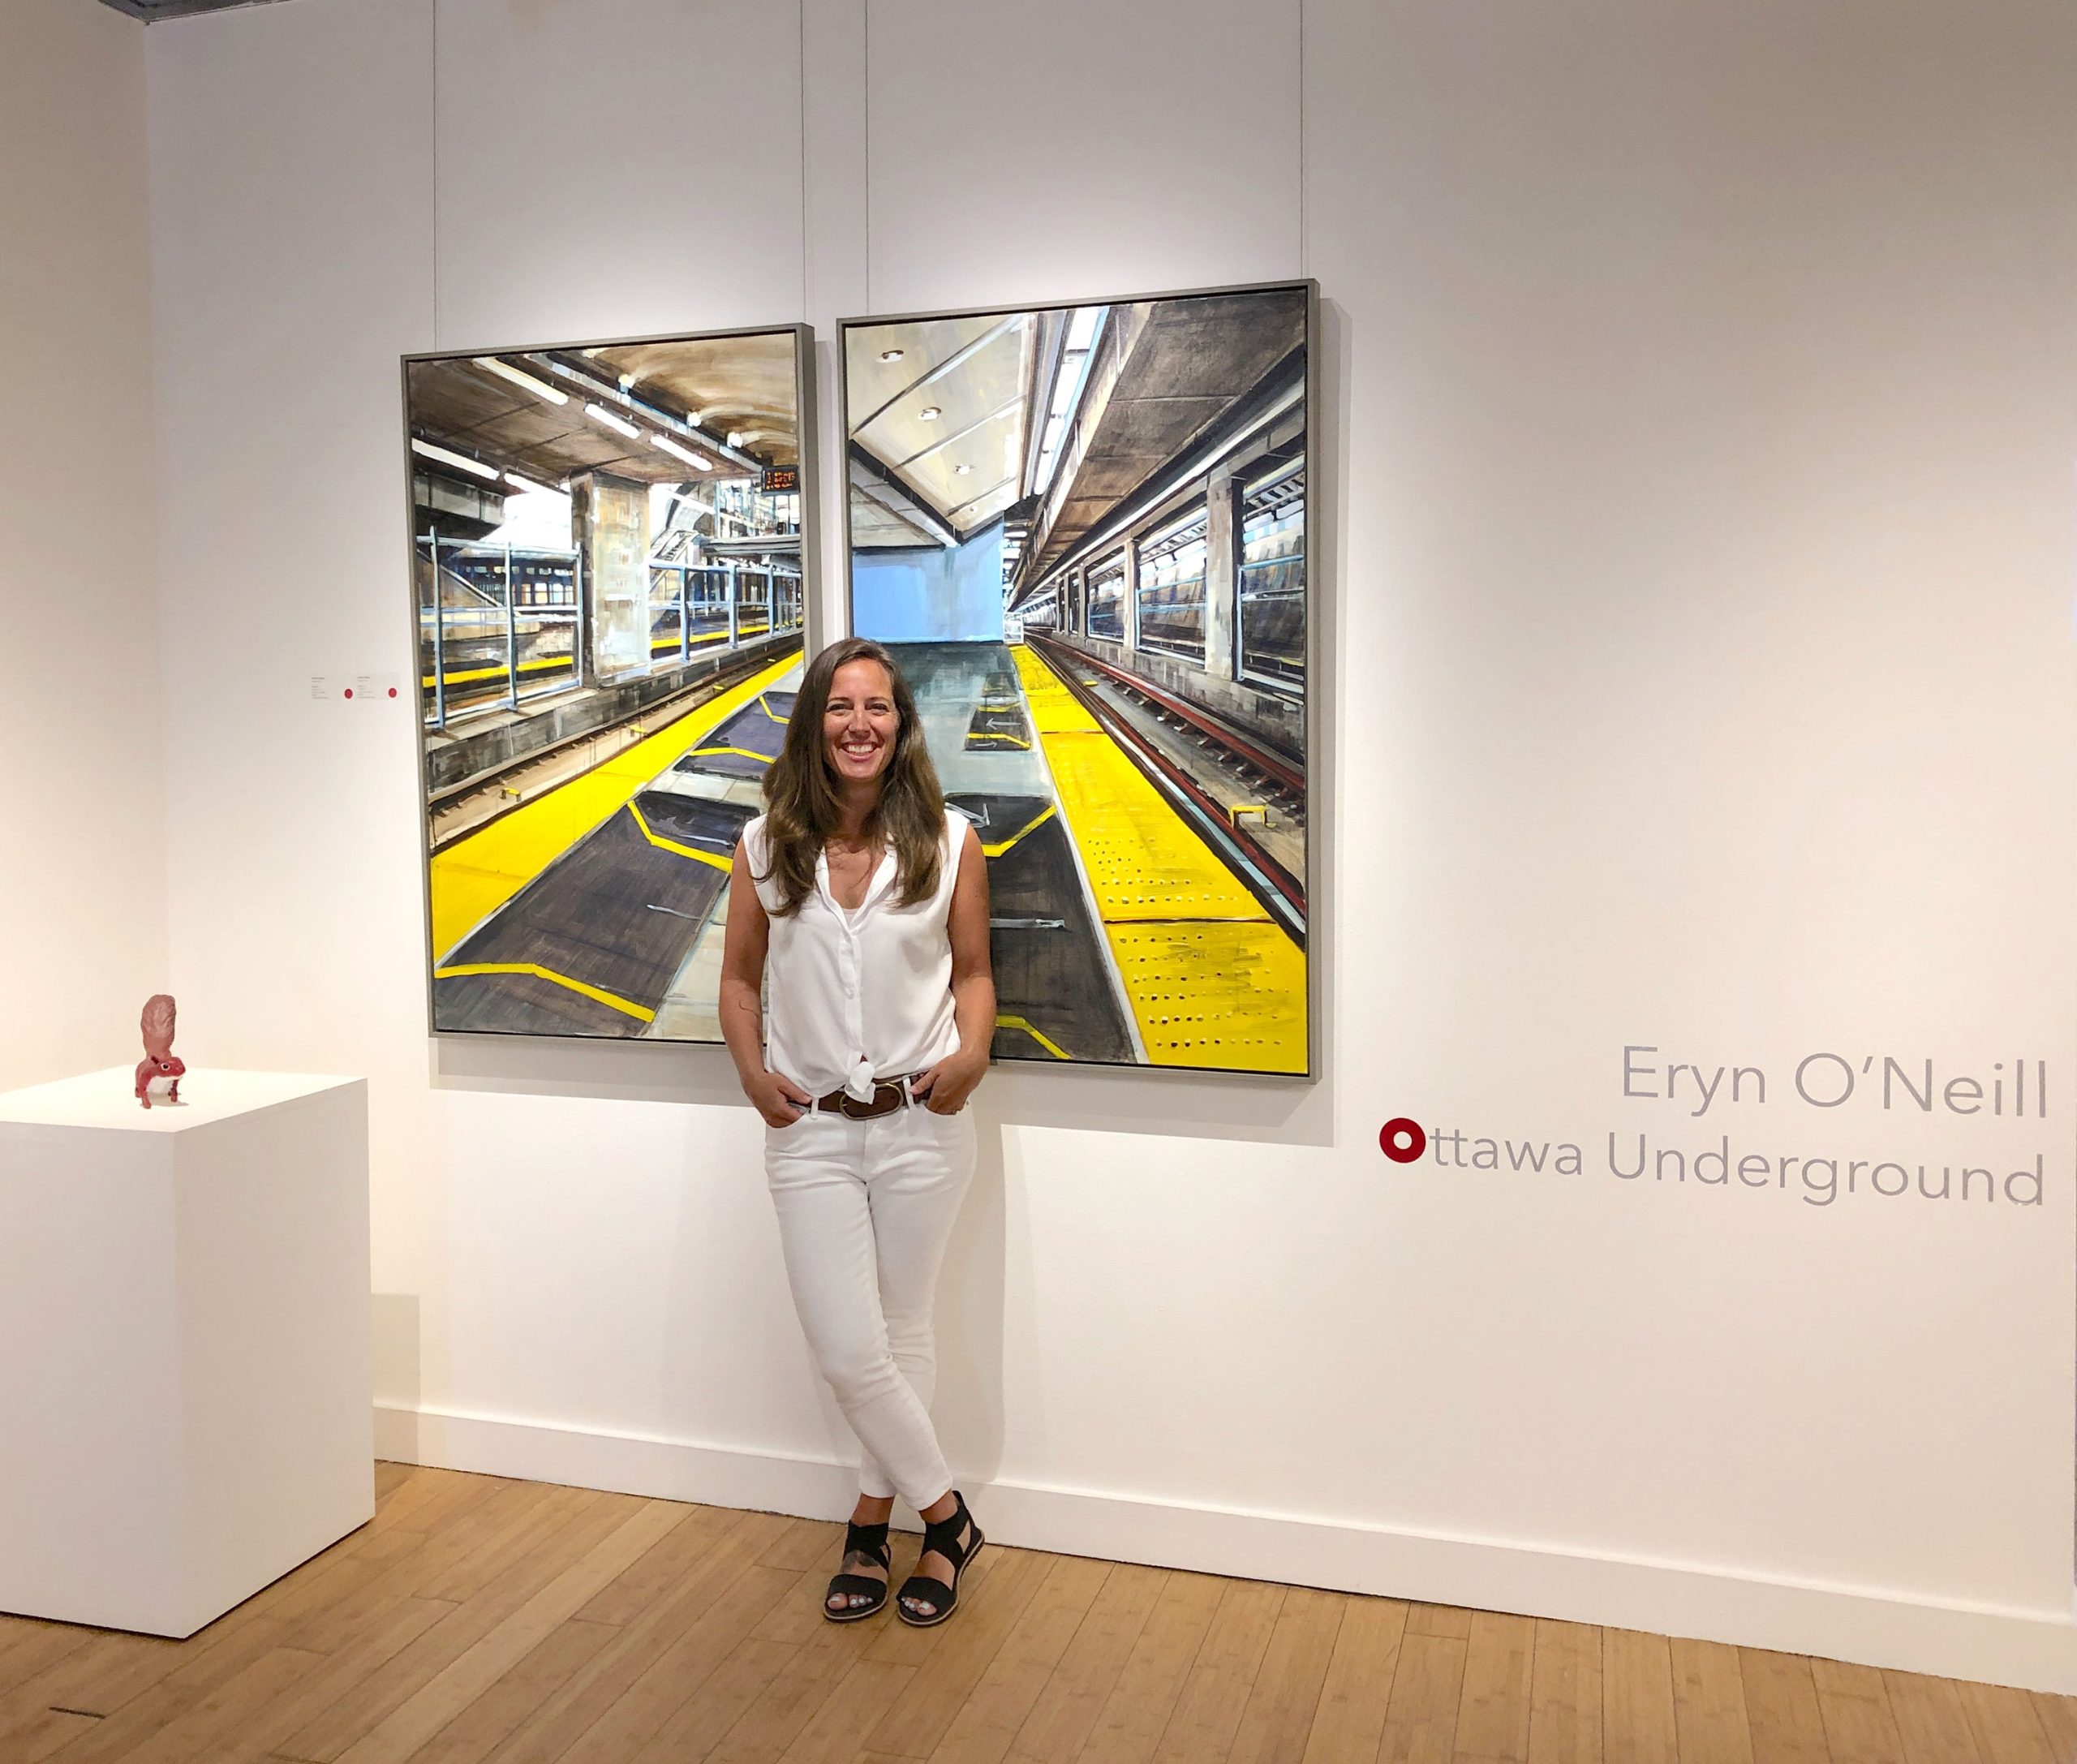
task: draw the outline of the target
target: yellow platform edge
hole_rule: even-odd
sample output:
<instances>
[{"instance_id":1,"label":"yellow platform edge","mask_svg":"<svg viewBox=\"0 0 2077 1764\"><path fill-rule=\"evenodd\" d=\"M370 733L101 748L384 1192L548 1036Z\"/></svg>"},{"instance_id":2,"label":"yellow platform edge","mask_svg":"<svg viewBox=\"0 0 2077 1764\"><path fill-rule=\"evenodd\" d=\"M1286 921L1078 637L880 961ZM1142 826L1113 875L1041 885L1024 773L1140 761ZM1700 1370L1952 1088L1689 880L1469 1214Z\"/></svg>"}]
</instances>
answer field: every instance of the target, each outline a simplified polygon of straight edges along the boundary
<instances>
[{"instance_id":1,"label":"yellow platform edge","mask_svg":"<svg viewBox=\"0 0 2077 1764\"><path fill-rule=\"evenodd\" d=\"M534 880L557 858L600 826L645 785L743 707L757 699L800 662L797 650L677 719L666 728L524 805L432 857L429 874L432 947L436 960L449 956L470 932Z\"/></svg>"},{"instance_id":2,"label":"yellow platform edge","mask_svg":"<svg viewBox=\"0 0 2077 1764\"><path fill-rule=\"evenodd\" d=\"M1010 645L1032 718L1150 1064L1299 1073L1308 1067L1305 953L1245 888L1032 648Z\"/></svg>"}]
</instances>

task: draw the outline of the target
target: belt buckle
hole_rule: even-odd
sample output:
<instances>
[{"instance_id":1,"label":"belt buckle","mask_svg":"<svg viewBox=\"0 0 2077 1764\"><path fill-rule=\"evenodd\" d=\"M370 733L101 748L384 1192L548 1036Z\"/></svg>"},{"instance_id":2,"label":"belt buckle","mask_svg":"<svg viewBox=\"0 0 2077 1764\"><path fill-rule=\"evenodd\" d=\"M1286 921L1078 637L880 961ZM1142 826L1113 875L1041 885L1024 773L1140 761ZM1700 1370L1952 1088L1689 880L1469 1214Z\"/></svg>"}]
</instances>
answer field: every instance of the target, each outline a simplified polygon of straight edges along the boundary
<instances>
[{"instance_id":1,"label":"belt buckle","mask_svg":"<svg viewBox=\"0 0 2077 1764\"><path fill-rule=\"evenodd\" d=\"M909 1104L909 1099L903 1080L875 1080L875 1094L871 1102L862 1102L843 1091L836 1108L848 1118L860 1121L879 1118Z\"/></svg>"}]
</instances>

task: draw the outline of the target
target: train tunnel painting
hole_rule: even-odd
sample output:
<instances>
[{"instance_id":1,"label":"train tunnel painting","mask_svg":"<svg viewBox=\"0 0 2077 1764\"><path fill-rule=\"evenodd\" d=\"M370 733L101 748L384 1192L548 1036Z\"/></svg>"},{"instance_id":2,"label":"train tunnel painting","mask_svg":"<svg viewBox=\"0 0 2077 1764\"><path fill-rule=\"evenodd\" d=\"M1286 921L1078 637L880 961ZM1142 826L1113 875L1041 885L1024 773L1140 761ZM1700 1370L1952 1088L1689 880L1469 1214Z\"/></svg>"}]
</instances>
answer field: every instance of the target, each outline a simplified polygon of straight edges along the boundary
<instances>
[{"instance_id":1,"label":"train tunnel painting","mask_svg":"<svg viewBox=\"0 0 2077 1764\"><path fill-rule=\"evenodd\" d=\"M763 331L407 359L404 366L422 729L432 1027L448 1031L718 1040L716 1003L729 860L740 827L761 807L761 781L789 713L804 638L802 419L811 344L804 326Z\"/></svg>"},{"instance_id":2,"label":"train tunnel painting","mask_svg":"<svg viewBox=\"0 0 2077 1764\"><path fill-rule=\"evenodd\" d=\"M851 626L891 646L911 681L948 796L976 822L990 863L1000 1056L1302 1074L1310 1069L1307 936L1309 715L1306 553L1309 282L1066 307L851 321L841 329Z\"/></svg>"}]
</instances>

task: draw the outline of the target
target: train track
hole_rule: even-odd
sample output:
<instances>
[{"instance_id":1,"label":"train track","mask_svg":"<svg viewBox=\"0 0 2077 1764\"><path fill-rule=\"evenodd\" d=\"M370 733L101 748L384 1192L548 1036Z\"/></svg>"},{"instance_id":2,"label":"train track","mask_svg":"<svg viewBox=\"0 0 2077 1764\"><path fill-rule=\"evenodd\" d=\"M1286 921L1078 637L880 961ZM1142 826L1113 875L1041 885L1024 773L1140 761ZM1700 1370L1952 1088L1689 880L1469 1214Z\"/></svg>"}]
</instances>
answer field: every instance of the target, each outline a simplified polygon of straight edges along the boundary
<instances>
[{"instance_id":1,"label":"train track","mask_svg":"<svg viewBox=\"0 0 2077 1764\"><path fill-rule=\"evenodd\" d=\"M1269 850L1243 819L1085 681L1091 670L1131 697L1150 714L1191 741L1204 759L1236 785L1236 794L1303 824L1305 804L1304 774L1289 763L1174 694L1078 650L1028 631L1026 638L1050 664L1065 686L1285 929L1303 943L1307 912L1305 883Z\"/></svg>"}]
</instances>

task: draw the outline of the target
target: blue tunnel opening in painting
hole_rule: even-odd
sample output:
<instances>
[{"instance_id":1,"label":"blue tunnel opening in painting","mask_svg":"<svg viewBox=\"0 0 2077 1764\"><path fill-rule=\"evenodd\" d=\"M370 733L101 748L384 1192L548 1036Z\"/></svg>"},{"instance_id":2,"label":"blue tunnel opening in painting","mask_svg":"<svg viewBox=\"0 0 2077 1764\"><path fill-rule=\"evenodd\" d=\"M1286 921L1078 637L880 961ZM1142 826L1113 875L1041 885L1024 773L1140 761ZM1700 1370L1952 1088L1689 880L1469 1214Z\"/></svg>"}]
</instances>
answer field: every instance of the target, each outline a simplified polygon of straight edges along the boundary
<instances>
[{"instance_id":1,"label":"blue tunnel opening in painting","mask_svg":"<svg viewBox=\"0 0 2077 1764\"><path fill-rule=\"evenodd\" d=\"M854 630L883 643L937 642L1000 642L1003 637L1002 527L1000 521L954 545L879 549L858 553L853 572Z\"/></svg>"}]
</instances>

